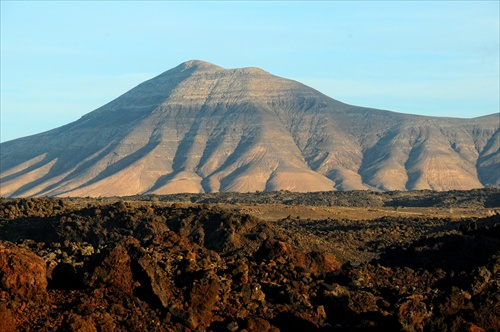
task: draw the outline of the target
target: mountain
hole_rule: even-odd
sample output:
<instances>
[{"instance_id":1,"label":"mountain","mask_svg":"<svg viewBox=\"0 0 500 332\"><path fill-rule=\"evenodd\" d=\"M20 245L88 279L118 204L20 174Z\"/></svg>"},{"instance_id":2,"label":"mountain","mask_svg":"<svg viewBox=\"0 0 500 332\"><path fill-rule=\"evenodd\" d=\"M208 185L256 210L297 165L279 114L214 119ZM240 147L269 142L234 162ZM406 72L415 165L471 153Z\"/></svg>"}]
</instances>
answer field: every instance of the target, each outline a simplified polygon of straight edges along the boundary
<instances>
[{"instance_id":1,"label":"mountain","mask_svg":"<svg viewBox=\"0 0 500 332\"><path fill-rule=\"evenodd\" d=\"M471 119L442 118L410 115L344 104L298 82L275 76L257 68L226 69L201 61L188 61L136 87L114 100L74 122L47 132L6 142L0 145L0 195L5 197L26 196L106 196L156 193L237 191L246 192L269 190L314 191L367 189L389 190L414 190L419 189L444 190L480 188L486 186L500 186L500 114Z\"/></svg>"}]
</instances>

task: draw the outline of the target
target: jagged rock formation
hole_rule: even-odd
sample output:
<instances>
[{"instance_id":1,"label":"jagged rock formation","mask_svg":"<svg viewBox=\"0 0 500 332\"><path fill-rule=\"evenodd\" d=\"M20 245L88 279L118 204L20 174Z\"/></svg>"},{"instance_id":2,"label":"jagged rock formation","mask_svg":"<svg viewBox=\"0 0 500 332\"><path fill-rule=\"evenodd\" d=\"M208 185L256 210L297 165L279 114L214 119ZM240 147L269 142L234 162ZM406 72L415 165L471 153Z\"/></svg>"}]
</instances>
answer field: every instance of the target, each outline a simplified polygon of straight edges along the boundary
<instances>
[{"instance_id":1,"label":"jagged rock formation","mask_svg":"<svg viewBox=\"0 0 500 332\"><path fill-rule=\"evenodd\" d=\"M467 189L500 185L500 119L498 114L472 119L425 117L352 106L336 101L298 82L274 76L258 68L224 69L202 61L188 61L140 85L100 108L65 126L43 133L2 143L0 165L0 195L8 197L23 196L105 196L156 193L239 191L246 192L269 190L318 191L365 189L396 190L430 189L435 190Z\"/></svg>"},{"instance_id":2,"label":"jagged rock formation","mask_svg":"<svg viewBox=\"0 0 500 332\"><path fill-rule=\"evenodd\" d=\"M117 201L103 204L104 199L70 198L19 198L0 200L0 331L208 331L286 332L292 331L500 331L500 215L496 214L486 218L446 219L423 214L364 220L329 219L318 220L290 218L268 222L214 205L191 205ZM402 197L404 206L413 206L413 193L407 193L408 202ZM481 202L481 191L469 195L471 201ZM358 254L362 252L372 252L374 259L365 259Z\"/></svg>"}]
</instances>

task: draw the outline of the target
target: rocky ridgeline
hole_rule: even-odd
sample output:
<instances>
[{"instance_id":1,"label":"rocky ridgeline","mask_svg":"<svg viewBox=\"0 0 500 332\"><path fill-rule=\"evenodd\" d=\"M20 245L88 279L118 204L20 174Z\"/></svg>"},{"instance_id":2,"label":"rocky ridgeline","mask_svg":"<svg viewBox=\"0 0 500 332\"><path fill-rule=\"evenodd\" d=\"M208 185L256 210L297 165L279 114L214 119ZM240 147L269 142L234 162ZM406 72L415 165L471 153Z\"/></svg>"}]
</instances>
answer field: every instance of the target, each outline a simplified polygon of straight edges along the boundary
<instances>
[{"instance_id":1,"label":"rocky ridgeline","mask_svg":"<svg viewBox=\"0 0 500 332\"><path fill-rule=\"evenodd\" d=\"M459 231L432 236L422 236L419 240L387 248L373 261L349 262L317 246L314 252L300 245L300 235L285 230L286 220L276 223L266 223L249 216L206 205L192 206L118 203L77 207L64 200L46 199L2 200L0 209L0 331L300 331L403 330L495 331L500 329L500 221L499 215L479 220L471 220L458 223Z\"/></svg>"}]
</instances>

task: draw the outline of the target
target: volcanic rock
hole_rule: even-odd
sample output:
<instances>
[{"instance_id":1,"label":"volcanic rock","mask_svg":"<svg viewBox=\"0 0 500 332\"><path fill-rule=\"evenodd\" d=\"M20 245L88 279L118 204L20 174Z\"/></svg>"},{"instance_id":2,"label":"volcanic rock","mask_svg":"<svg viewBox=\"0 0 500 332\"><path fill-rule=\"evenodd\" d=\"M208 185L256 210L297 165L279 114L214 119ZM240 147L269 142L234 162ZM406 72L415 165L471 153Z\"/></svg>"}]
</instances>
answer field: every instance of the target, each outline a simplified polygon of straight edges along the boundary
<instances>
[{"instance_id":1,"label":"volcanic rock","mask_svg":"<svg viewBox=\"0 0 500 332\"><path fill-rule=\"evenodd\" d=\"M56 199L0 199L0 307L1 329L28 331L260 331L405 330L500 331L500 216L437 221L421 215L398 219L382 218L351 225L345 220L337 220L264 222L237 212L207 205L162 204L148 202L104 202L86 199L65 199L60 205ZM375 228L385 230L379 235L382 246L373 247L377 254L372 260L359 257L351 243L339 241L349 232L353 238L370 239ZM329 233L339 233L334 245L352 253L339 256L324 249L311 251L300 245L303 238L312 239L315 233L329 239ZM206 231L224 236L209 237ZM435 230L420 234L420 228ZM404 227L404 234L392 231ZM348 261L344 258L356 257L358 261ZM286 224L294 231L289 233Z\"/></svg>"},{"instance_id":2,"label":"volcanic rock","mask_svg":"<svg viewBox=\"0 0 500 332\"><path fill-rule=\"evenodd\" d=\"M0 243L0 290L7 293L13 299L22 301L41 300L46 294L47 282L46 269L46 265L45 261L29 250L15 246L5 246Z\"/></svg>"}]
</instances>

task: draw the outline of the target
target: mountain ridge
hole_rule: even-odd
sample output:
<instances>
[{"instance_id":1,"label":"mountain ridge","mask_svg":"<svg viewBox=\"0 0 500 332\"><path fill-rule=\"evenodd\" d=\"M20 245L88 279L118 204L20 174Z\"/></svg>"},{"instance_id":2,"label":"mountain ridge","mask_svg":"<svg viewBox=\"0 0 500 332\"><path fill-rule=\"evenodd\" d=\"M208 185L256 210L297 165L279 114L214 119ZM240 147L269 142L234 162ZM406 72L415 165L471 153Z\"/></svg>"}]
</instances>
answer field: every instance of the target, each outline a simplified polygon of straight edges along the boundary
<instances>
[{"instance_id":1,"label":"mountain ridge","mask_svg":"<svg viewBox=\"0 0 500 332\"><path fill-rule=\"evenodd\" d=\"M241 192L269 190L316 191L363 189L390 190L430 189L435 190L467 189L500 185L498 170L500 163L500 137L496 114L484 117L467 119L418 116L349 105L333 99L299 82L275 76L259 68L226 69L200 60L190 60L138 85L110 102L67 125L42 133L1 144L0 174L0 196L107 196L157 193L237 191Z\"/></svg>"}]
</instances>

